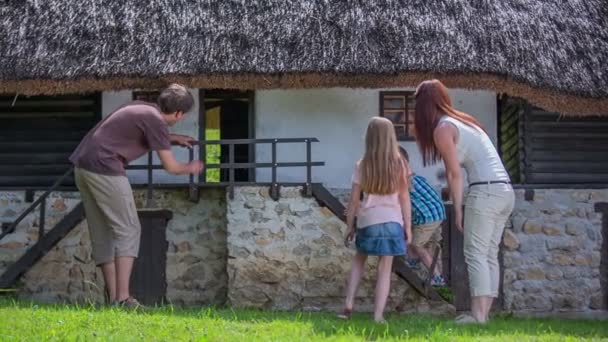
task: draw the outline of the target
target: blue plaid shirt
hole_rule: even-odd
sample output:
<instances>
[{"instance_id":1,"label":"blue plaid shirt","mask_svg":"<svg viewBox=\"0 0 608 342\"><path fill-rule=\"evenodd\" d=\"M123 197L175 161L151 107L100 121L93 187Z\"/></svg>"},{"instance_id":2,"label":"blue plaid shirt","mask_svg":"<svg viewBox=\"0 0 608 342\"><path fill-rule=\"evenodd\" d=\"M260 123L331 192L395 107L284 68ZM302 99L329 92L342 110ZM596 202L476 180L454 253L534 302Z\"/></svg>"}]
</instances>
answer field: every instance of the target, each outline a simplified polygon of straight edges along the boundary
<instances>
[{"instance_id":1,"label":"blue plaid shirt","mask_svg":"<svg viewBox=\"0 0 608 342\"><path fill-rule=\"evenodd\" d=\"M410 194L412 206L412 225L418 225L425 224L437 221L441 221L445 220L446 216L445 208L438 193L434 190L423 176L413 175L410 190Z\"/></svg>"}]
</instances>

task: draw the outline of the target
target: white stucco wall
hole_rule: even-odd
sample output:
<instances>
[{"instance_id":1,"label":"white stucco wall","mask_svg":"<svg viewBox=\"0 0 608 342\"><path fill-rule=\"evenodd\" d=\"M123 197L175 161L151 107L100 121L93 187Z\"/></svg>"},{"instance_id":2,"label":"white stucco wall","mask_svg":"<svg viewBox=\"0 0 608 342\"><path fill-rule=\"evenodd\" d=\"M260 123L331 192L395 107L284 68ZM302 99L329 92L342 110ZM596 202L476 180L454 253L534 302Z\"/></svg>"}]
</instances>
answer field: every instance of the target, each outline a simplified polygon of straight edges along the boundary
<instances>
[{"instance_id":1,"label":"white stucco wall","mask_svg":"<svg viewBox=\"0 0 608 342\"><path fill-rule=\"evenodd\" d=\"M198 139L198 128L199 94L198 89L190 89L195 101L193 109L188 113L184 119L168 130L172 133L188 135ZM109 92L103 92L102 97L102 116L105 117L124 104L132 101L132 90ZM188 176L178 176L169 174L163 170L156 170L153 174L153 179L155 183L188 183ZM133 184L146 183L147 179L147 172L144 170L131 170L126 173ZM181 147L172 147L178 161L188 162L188 150ZM131 163L131 165L147 165L147 154ZM158 157L154 152L154 164L160 164ZM198 148L195 148L195 159L198 155Z\"/></svg>"},{"instance_id":2,"label":"white stucco wall","mask_svg":"<svg viewBox=\"0 0 608 342\"><path fill-rule=\"evenodd\" d=\"M332 89L290 90L278 90L256 91L255 100L255 116L256 138L272 138L317 137L321 142L313 144L312 156L315 161L324 161L327 165L313 168L313 182L322 182L329 187L346 188L350 187L350 179L354 162L361 156L364 147L363 139L369 118L379 113L379 89L362 89L330 88ZM494 92L455 89L450 91L455 107L477 117L490 133L492 139L496 144L496 97ZM183 121L169 129L173 133L185 134L196 138L198 134L198 119L199 101L197 89L191 89L195 102L194 108ZM439 184L436 174L441 165L423 168L421 157L415 142L400 142L409 151L412 167L416 172L426 177L434 184ZM131 101L132 91L103 92L102 112L104 117L123 104ZM305 161L305 144L292 144L278 146L278 161ZM297 183L305 179L305 168L279 169L278 182L292 181ZM165 183L187 182L189 177L169 175L163 170L154 171L154 181ZM271 160L271 145L259 145L256 149L256 161L263 162ZM133 184L146 183L146 171L128 171L129 178ZM180 161L188 161L188 152L185 148L173 147L176 157ZM270 181L270 170L257 170L257 181ZM130 164L147 164L147 155ZM158 157L154 154L155 163L159 163ZM195 156L199 155L196 148Z\"/></svg>"},{"instance_id":3,"label":"white stucco wall","mask_svg":"<svg viewBox=\"0 0 608 342\"><path fill-rule=\"evenodd\" d=\"M346 188L350 187L350 179L355 161L362 155L364 147L364 135L369 118L379 114L379 89L358 89L333 88L329 89L257 91L255 99L256 138L317 137L321 142L313 144L312 154L314 161L324 161L326 166L313 168L313 182L322 182L328 187ZM496 143L497 118L496 111L496 93L486 91L470 91L457 89L449 91L455 107L478 118L490 133L491 139ZM409 152L411 165L415 172L426 177L435 185L441 184L435 175L442 165L423 168L421 156L415 142L401 142L402 146ZM277 149L278 161L304 161L306 156L304 144L282 146ZM279 169L278 181L302 182L305 178L305 170L301 168ZM271 161L270 144L256 148L256 157L259 162ZM270 181L270 171L261 169L257 174L257 181Z\"/></svg>"}]
</instances>

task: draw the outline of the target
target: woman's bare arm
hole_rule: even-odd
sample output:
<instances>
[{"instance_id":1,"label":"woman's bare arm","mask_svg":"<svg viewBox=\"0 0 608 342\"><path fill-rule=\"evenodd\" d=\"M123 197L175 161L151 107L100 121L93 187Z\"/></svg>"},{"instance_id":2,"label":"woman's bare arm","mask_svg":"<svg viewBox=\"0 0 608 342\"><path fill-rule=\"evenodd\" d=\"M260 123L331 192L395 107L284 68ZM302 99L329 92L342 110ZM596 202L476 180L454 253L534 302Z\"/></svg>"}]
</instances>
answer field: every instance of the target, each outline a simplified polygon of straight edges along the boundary
<instances>
[{"instance_id":1,"label":"woman's bare arm","mask_svg":"<svg viewBox=\"0 0 608 342\"><path fill-rule=\"evenodd\" d=\"M462 233L463 229L463 215L462 211L463 191L463 183L461 167L457 157L456 142L458 135L457 127L449 123L440 123L434 131L434 142L444 162L450 195L454 208L456 226Z\"/></svg>"}]
</instances>

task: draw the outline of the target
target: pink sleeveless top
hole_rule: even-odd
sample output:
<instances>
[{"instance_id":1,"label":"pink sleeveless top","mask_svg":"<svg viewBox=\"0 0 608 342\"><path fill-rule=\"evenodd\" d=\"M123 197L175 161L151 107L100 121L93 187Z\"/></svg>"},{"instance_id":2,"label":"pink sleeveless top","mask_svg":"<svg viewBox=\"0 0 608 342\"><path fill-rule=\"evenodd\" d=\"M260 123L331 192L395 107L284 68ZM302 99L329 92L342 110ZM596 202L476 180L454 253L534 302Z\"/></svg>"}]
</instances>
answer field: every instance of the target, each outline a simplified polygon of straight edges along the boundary
<instances>
[{"instance_id":1,"label":"pink sleeveless top","mask_svg":"<svg viewBox=\"0 0 608 342\"><path fill-rule=\"evenodd\" d=\"M386 195L378 195L365 193L356 215L357 217L357 228L364 228L372 225L391 222L395 222L401 224L403 227L403 218L399 201L399 192ZM360 166L359 168L360 163L358 162L355 168L352 178L352 182L356 184L360 184L361 177Z\"/></svg>"}]
</instances>

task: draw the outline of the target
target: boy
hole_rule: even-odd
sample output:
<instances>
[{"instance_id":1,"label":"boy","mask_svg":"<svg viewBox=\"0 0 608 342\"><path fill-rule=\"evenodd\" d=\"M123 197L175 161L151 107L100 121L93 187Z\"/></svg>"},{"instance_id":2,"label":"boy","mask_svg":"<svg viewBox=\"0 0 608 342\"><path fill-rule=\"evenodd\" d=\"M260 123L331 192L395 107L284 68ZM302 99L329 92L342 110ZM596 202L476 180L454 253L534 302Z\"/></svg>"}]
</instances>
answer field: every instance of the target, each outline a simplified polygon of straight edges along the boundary
<instances>
[{"instance_id":1,"label":"boy","mask_svg":"<svg viewBox=\"0 0 608 342\"><path fill-rule=\"evenodd\" d=\"M409 177L412 217L412 240L408 252L418 256L424 265L430 270L432 263L432 255L429 249L425 247L429 242L433 242L437 243L441 241L441 229L443 220L446 218L445 208L437 192L432 188L424 177L412 173ZM437 264L431 280L431 286L445 286L445 281ZM409 162L409 157L407 152L404 148L400 147L400 151L405 160ZM409 266L417 266L417 261L408 260Z\"/></svg>"},{"instance_id":2,"label":"boy","mask_svg":"<svg viewBox=\"0 0 608 342\"><path fill-rule=\"evenodd\" d=\"M88 224L93 252L93 258L97 266L101 267L109 300L114 304L135 308L141 305L129 293L129 282L134 260L138 255L141 229L131 187L126 176L125 165L150 151L157 152L165 170L174 174L199 174L204 166L199 160L184 164L176 161L171 150L172 143L190 147L194 139L186 136L169 134L168 128L183 119L185 115L193 106L193 97L184 86L173 84L161 92L158 101L158 106L151 103L134 102L119 108L94 127L81 142L70 158L75 167L75 182L80 192Z\"/></svg>"}]
</instances>

